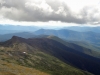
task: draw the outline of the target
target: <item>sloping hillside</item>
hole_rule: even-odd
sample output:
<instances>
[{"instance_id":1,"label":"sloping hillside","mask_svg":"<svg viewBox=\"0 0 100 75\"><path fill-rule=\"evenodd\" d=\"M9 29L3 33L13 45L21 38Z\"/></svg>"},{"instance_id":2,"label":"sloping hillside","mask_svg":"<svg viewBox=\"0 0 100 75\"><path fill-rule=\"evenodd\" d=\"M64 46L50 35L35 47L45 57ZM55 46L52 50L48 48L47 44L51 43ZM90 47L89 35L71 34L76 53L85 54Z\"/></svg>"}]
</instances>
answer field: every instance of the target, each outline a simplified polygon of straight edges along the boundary
<instances>
[{"instance_id":1,"label":"sloping hillside","mask_svg":"<svg viewBox=\"0 0 100 75\"><path fill-rule=\"evenodd\" d=\"M69 60L69 61L65 59L69 59L70 59L76 62L73 58L72 54L74 55L73 53L67 52L69 53L71 54L72 58L70 58L70 56L67 58L65 57L65 53L64 56L61 56L63 55L61 54L65 52L68 56L70 54L67 54L66 51L63 50L56 47L58 44L59 47L59 43L52 40L46 39L26 39L14 36L13 38L5 42L0 44L0 59L9 63L12 63L28 67L34 68L46 73L53 75L92 75L86 71L83 71L72 66L71 64L75 65ZM62 44L60 44L61 46L61 48L63 48ZM59 51L63 52L61 53L59 55ZM53 46L51 46L55 44L56 43L57 45ZM58 52L57 50L58 48ZM64 61L65 60L67 61Z\"/></svg>"},{"instance_id":2,"label":"sloping hillside","mask_svg":"<svg viewBox=\"0 0 100 75\"><path fill-rule=\"evenodd\" d=\"M0 75L50 75L48 74L43 72L35 69L22 66L12 63L9 63L5 61L0 60Z\"/></svg>"},{"instance_id":3,"label":"sloping hillside","mask_svg":"<svg viewBox=\"0 0 100 75\"><path fill-rule=\"evenodd\" d=\"M45 36L45 38L47 38L52 39L61 43L68 47L69 47L81 52L95 57L100 58L100 53L99 48L87 43L80 42L76 41L65 41L61 39L58 37L50 35L51 36Z\"/></svg>"}]
</instances>

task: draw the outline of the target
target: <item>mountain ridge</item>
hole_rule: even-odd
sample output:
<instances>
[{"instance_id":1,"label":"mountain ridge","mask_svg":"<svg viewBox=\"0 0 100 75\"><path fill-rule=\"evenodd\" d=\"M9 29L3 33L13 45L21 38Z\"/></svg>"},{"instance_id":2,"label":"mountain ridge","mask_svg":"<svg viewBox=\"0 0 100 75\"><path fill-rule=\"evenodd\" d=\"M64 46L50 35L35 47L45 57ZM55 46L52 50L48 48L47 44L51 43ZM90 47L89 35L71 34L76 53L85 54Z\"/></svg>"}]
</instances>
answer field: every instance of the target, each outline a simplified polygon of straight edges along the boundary
<instances>
[{"instance_id":1,"label":"mountain ridge","mask_svg":"<svg viewBox=\"0 0 100 75\"><path fill-rule=\"evenodd\" d=\"M35 38L25 39L15 36L11 39L9 40L12 41L12 39L17 38L19 38L19 41L21 38L21 44L22 42L27 44L33 48L35 48L32 50L40 51L47 54L51 55L57 58L66 63L74 66L75 67L79 68L83 70L86 70L90 72L96 74L94 75L98 75L99 74L99 70L96 68L100 68L100 64L98 63L100 63L100 59L95 58L85 54L77 51L71 48L67 47L64 45L58 42L51 39L45 38ZM93 69L94 67L96 70L96 71ZM8 41L4 42L7 43L7 42ZM83 65L84 63L84 67ZM5 47L5 44L4 45ZM93 64L95 65L92 65Z\"/></svg>"}]
</instances>

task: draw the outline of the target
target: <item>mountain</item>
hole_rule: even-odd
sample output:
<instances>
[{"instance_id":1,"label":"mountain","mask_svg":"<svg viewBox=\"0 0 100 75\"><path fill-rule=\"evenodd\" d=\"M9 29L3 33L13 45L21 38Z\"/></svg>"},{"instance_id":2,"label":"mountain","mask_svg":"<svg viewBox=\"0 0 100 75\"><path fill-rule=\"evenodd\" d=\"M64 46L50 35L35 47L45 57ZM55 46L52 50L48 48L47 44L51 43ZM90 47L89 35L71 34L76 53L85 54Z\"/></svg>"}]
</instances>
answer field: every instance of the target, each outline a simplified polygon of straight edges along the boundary
<instances>
[{"instance_id":1,"label":"mountain","mask_svg":"<svg viewBox=\"0 0 100 75\"><path fill-rule=\"evenodd\" d=\"M93 32L100 33L100 26L93 27L87 26L71 26L69 27L65 27L62 29L74 30L75 31L82 32L86 32L90 31Z\"/></svg>"},{"instance_id":2,"label":"mountain","mask_svg":"<svg viewBox=\"0 0 100 75\"><path fill-rule=\"evenodd\" d=\"M42 29L35 31L34 34L41 35L54 35L64 39L70 39L68 40L74 39L72 40L76 39L75 40L79 38L79 35L82 33L78 32L77 32L65 29L59 30L45 29ZM73 38L74 35L75 38ZM78 36L78 37L77 38L77 36Z\"/></svg>"},{"instance_id":3,"label":"mountain","mask_svg":"<svg viewBox=\"0 0 100 75\"><path fill-rule=\"evenodd\" d=\"M0 34L8 34L13 33L26 32L32 32L37 30L41 28L42 27L32 26L27 26L15 25L0 25Z\"/></svg>"},{"instance_id":4,"label":"mountain","mask_svg":"<svg viewBox=\"0 0 100 75\"><path fill-rule=\"evenodd\" d=\"M26 66L35 68L44 72L51 73L49 74L56 75L89 75L88 71L89 72L90 72L96 75L99 75L100 73L99 68L100 70L100 59L93 57L78 51L72 48L66 46L62 44L61 43L51 39L45 38L34 38L26 39L19 37L13 36L15 37L11 37L13 38L5 42L0 43L1 54L0 57L3 59L1 60L7 61L11 63L11 62ZM4 55L3 53L4 51ZM80 69L77 69L78 68ZM85 71L82 71L83 70Z\"/></svg>"},{"instance_id":5,"label":"mountain","mask_svg":"<svg viewBox=\"0 0 100 75\"><path fill-rule=\"evenodd\" d=\"M0 35L8 34L13 33L17 33L21 31L17 30L4 30L0 29Z\"/></svg>"},{"instance_id":6,"label":"mountain","mask_svg":"<svg viewBox=\"0 0 100 75\"><path fill-rule=\"evenodd\" d=\"M63 40L58 37L50 35L51 36L43 36L50 39L52 39L61 43L68 47L75 49L76 49L76 50L81 52L95 57L100 58L100 49L99 51L100 48L94 46L90 44L80 42L74 41L67 41Z\"/></svg>"},{"instance_id":7,"label":"mountain","mask_svg":"<svg viewBox=\"0 0 100 75\"><path fill-rule=\"evenodd\" d=\"M99 44L100 38L100 34L99 33L91 32L92 31L86 32L79 32L65 29L57 30L52 30L48 29L50 30L46 29L41 29L39 30L34 32L34 34L41 35L53 35L61 38L65 40L74 41L85 41L90 43L96 46L100 46L100 42ZM93 37L94 36L96 37Z\"/></svg>"},{"instance_id":8,"label":"mountain","mask_svg":"<svg viewBox=\"0 0 100 75\"><path fill-rule=\"evenodd\" d=\"M64 75L68 74L67 71L64 70L68 68L68 67L69 64L72 69L72 65L73 66L80 69L90 72L96 75L99 75L100 73L99 71L100 67L100 59L93 57L81 52L74 49L66 46L54 40L46 38L34 38L26 39L19 37L14 36L13 38L3 43L1 43L1 48L5 48L3 49L6 50L11 54L9 55L13 55L14 59L15 60L16 59L19 63L19 64L28 66L37 68L37 69L56 75L54 74ZM73 68L72 73L69 73L73 75L75 74L72 74L74 70ZM11 62L12 60L10 57L9 61ZM82 75L78 73L77 73L77 75ZM8 61L8 59L3 59L6 60ZM66 67L64 67L66 64L67 66ZM11 52L13 51L14 49L14 52ZM60 73L57 72L61 71L60 72ZM12 50L12 51L8 51L11 50ZM62 65L60 64L63 64L63 66ZM69 72L70 68L68 71ZM14 61L12 61L14 62L16 61ZM35 67L34 65L35 63ZM52 68L53 66L53 70ZM62 66L59 66L60 65Z\"/></svg>"},{"instance_id":9,"label":"mountain","mask_svg":"<svg viewBox=\"0 0 100 75\"><path fill-rule=\"evenodd\" d=\"M23 32L13 33L0 35L0 41L5 41L9 39L13 36L15 36L13 35L25 38L29 38L38 37L35 35L40 35L41 38L42 36L43 35L53 35L61 38L62 39L70 41L83 41L91 44L95 46L100 46L100 42L99 44L100 38L100 34L99 33L91 32L92 31L86 32L79 32L65 29L58 30L46 29L40 29L40 30L33 32ZM94 36L96 37L93 37Z\"/></svg>"},{"instance_id":10,"label":"mountain","mask_svg":"<svg viewBox=\"0 0 100 75\"><path fill-rule=\"evenodd\" d=\"M67 42L73 43L86 48L99 52L100 52L100 47L99 46L95 46L88 42L78 41L69 41Z\"/></svg>"},{"instance_id":11,"label":"mountain","mask_svg":"<svg viewBox=\"0 0 100 75\"><path fill-rule=\"evenodd\" d=\"M0 41L5 41L10 39L14 36L20 36L18 37L28 38L35 37L35 35L33 33L29 32L20 32L18 33L12 33L8 34L0 35Z\"/></svg>"}]
</instances>

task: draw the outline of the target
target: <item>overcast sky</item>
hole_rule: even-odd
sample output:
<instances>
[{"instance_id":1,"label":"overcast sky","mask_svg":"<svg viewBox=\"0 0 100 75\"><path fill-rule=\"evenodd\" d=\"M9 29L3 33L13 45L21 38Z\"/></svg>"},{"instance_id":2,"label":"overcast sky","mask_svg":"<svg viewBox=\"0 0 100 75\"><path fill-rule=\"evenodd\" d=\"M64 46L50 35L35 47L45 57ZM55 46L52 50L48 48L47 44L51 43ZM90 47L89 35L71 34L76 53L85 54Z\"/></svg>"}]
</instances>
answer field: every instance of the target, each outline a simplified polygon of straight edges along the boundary
<instances>
[{"instance_id":1,"label":"overcast sky","mask_svg":"<svg viewBox=\"0 0 100 75\"><path fill-rule=\"evenodd\" d=\"M38 25L36 26L42 25L40 26L44 25L59 26L78 25L100 25L100 0L0 0L0 24L6 24L23 25Z\"/></svg>"}]
</instances>

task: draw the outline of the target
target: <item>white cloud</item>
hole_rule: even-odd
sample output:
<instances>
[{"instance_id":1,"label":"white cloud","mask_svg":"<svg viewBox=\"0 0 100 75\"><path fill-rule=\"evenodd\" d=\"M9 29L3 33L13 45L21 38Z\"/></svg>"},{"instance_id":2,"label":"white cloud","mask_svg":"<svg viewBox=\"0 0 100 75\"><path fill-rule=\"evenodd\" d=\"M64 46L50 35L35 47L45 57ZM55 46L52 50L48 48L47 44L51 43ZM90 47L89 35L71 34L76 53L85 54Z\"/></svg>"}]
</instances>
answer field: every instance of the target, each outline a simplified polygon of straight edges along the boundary
<instances>
[{"instance_id":1,"label":"white cloud","mask_svg":"<svg viewBox=\"0 0 100 75\"><path fill-rule=\"evenodd\" d=\"M30 22L30 24L34 23L32 24L43 24L44 22L44 25L48 23L51 24L58 24L58 22L60 22L59 24L64 24L65 26L65 22L67 25L68 23L73 24L99 24L100 22L100 10L99 6L100 8L99 2L100 4L99 0L0 0L0 18L2 18L0 22L3 22L4 20L8 23L9 22L13 23L15 22L17 24L21 23L26 24L24 23L29 24Z\"/></svg>"},{"instance_id":2,"label":"white cloud","mask_svg":"<svg viewBox=\"0 0 100 75\"><path fill-rule=\"evenodd\" d=\"M87 6L94 6L94 7L99 5L98 2L99 4L100 0L60 0L63 1L75 12L77 12L78 10L78 12L83 8Z\"/></svg>"}]
</instances>

